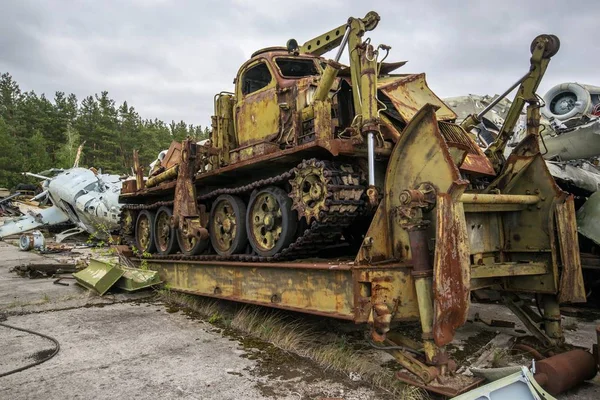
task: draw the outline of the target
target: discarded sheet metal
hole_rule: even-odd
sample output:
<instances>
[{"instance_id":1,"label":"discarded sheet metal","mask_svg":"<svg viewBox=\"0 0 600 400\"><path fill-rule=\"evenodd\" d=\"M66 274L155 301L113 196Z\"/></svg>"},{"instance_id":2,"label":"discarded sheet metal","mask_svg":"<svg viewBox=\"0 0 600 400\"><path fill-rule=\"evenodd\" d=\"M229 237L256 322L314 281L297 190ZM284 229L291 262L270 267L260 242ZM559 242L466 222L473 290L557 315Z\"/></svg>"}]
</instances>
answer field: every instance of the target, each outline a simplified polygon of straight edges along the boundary
<instances>
[{"instance_id":1,"label":"discarded sheet metal","mask_svg":"<svg viewBox=\"0 0 600 400\"><path fill-rule=\"evenodd\" d=\"M137 269L123 268L124 273L120 279L116 282L116 287L130 292L135 291L156 285L161 283L161 281L157 271Z\"/></svg>"},{"instance_id":2,"label":"discarded sheet metal","mask_svg":"<svg viewBox=\"0 0 600 400\"><path fill-rule=\"evenodd\" d=\"M550 400L555 400L555 398L545 391L535 380L533 375L526 367L522 367L522 370L506 377L477 388L453 398L453 400L488 400L492 399L497 400L528 400L526 399L537 400L543 399Z\"/></svg>"},{"instance_id":3,"label":"discarded sheet metal","mask_svg":"<svg viewBox=\"0 0 600 400\"><path fill-rule=\"evenodd\" d=\"M101 296L107 292L124 274L124 270L108 263L93 259L91 259L88 267L80 271L73 274L78 284L95 291Z\"/></svg>"},{"instance_id":4,"label":"discarded sheet metal","mask_svg":"<svg viewBox=\"0 0 600 400\"><path fill-rule=\"evenodd\" d=\"M43 250L45 247L45 239L42 233L36 230L32 232L21 235L19 242L19 247L21 251L38 250Z\"/></svg>"},{"instance_id":5,"label":"discarded sheet metal","mask_svg":"<svg viewBox=\"0 0 600 400\"><path fill-rule=\"evenodd\" d=\"M81 285L102 295L108 291L111 287L115 286L119 288L130 292L135 291L156 285L162 283L156 271L121 267L108 262L95 259L91 259L88 267L83 270L73 274L77 282Z\"/></svg>"}]
</instances>

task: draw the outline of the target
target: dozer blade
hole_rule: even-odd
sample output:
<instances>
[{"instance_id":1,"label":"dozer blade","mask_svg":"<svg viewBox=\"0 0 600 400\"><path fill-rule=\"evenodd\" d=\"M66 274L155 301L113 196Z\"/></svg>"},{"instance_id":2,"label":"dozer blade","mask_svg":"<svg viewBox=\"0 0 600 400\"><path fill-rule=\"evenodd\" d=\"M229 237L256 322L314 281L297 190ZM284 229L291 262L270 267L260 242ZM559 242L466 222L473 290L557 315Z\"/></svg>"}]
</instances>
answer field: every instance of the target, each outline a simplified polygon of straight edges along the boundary
<instances>
[{"instance_id":1,"label":"dozer blade","mask_svg":"<svg viewBox=\"0 0 600 400\"><path fill-rule=\"evenodd\" d=\"M83 270L73 274L78 284L95 291L101 296L109 290L123 275L125 271L109 263L94 259L91 259L88 267Z\"/></svg>"},{"instance_id":2,"label":"dozer blade","mask_svg":"<svg viewBox=\"0 0 600 400\"><path fill-rule=\"evenodd\" d=\"M121 278L117 281L116 286L121 289L130 292L146 288L161 283L161 281L157 271L128 268L124 269L124 273Z\"/></svg>"}]
</instances>

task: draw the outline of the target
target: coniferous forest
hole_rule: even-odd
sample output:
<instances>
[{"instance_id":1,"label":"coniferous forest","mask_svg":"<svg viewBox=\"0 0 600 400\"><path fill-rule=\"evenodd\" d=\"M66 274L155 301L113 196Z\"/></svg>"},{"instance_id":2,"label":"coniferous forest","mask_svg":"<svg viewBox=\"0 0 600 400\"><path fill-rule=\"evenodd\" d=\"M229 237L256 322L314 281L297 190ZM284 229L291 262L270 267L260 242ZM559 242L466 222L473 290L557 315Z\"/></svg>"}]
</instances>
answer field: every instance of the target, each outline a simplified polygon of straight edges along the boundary
<instances>
[{"instance_id":1,"label":"coniferous forest","mask_svg":"<svg viewBox=\"0 0 600 400\"><path fill-rule=\"evenodd\" d=\"M21 173L26 171L37 173L52 168L72 168L79 145L85 141L79 165L83 167L95 167L105 173L130 174L132 165L132 150L137 149L143 166L153 161L161 150L168 148L172 140L182 141L187 135L198 140L208 137L209 129L187 124L183 121L167 123L157 119L142 119L133 107L126 102L119 105L105 92L77 99L75 95L56 92L53 99L47 98L44 94L38 95L34 91L22 92L18 84L8 72L0 75L0 187L11 188L22 182L32 182L31 178L24 177Z\"/></svg>"}]
</instances>

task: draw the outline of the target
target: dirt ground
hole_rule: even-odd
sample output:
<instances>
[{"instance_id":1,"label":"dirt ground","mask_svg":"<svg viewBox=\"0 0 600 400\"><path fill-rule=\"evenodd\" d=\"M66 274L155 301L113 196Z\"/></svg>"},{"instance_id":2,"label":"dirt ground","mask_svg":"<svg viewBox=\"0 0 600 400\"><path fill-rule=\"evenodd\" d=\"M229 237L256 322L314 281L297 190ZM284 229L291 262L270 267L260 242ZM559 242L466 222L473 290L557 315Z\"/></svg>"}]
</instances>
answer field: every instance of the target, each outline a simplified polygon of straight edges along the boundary
<instances>
[{"instance_id":1,"label":"dirt ground","mask_svg":"<svg viewBox=\"0 0 600 400\"><path fill-rule=\"evenodd\" d=\"M69 287L53 284L54 279L26 279L8 271L15 265L40 262L63 262L67 259L88 258L92 252L88 249L76 249L77 254L43 257L32 252L22 252L9 243L0 242L0 313L8 316L6 324L33 330L56 338L61 344L60 352L51 360L22 372L0 378L0 399L130 398L237 399L378 399L389 397L346 377L325 371L308 361L284 352L264 352L264 345L253 348L211 324L170 308L157 301L152 291L131 294L117 293L99 297L67 280ZM517 323L512 328L489 327L480 322L469 322L457 332L456 340L448 347L453 356L469 363L490 340L522 334L524 328L506 308L491 304L472 304L471 321L477 312L483 320L493 318ZM0 373L22 366L47 354L52 348L52 342L26 333L0 327ZM596 341L595 328L600 321L600 314L590 312L582 318L563 317L568 342L589 348ZM563 396L559 399L600 399L600 386L593 381ZM392 358L380 352L383 362ZM267 364L264 357L272 357Z\"/></svg>"}]
</instances>

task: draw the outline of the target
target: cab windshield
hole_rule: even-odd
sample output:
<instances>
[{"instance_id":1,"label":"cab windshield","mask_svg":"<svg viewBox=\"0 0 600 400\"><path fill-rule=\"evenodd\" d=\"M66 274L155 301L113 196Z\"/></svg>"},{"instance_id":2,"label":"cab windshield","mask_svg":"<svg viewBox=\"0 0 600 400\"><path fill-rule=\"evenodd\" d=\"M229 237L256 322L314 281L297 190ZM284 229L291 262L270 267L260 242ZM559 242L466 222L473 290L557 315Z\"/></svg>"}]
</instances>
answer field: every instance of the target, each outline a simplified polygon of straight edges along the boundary
<instances>
[{"instance_id":1,"label":"cab windshield","mask_svg":"<svg viewBox=\"0 0 600 400\"><path fill-rule=\"evenodd\" d=\"M280 71L282 76L288 78L297 78L309 76L318 75L319 73L315 64L312 59L289 58L277 58L275 61Z\"/></svg>"}]
</instances>

